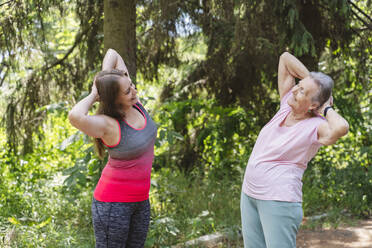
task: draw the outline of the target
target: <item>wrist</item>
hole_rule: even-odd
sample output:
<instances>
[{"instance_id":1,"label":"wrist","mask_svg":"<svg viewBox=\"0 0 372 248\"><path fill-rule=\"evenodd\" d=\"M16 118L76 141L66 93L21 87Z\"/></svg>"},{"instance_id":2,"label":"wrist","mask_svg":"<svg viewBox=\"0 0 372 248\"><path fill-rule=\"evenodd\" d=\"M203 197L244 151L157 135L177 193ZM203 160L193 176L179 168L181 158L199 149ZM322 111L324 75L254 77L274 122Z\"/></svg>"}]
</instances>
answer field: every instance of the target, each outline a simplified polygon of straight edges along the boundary
<instances>
[{"instance_id":1,"label":"wrist","mask_svg":"<svg viewBox=\"0 0 372 248\"><path fill-rule=\"evenodd\" d=\"M333 107L332 106L328 106L326 107L325 107L323 112L323 116L326 117L327 113L329 110L329 109L333 109Z\"/></svg>"},{"instance_id":2,"label":"wrist","mask_svg":"<svg viewBox=\"0 0 372 248\"><path fill-rule=\"evenodd\" d=\"M89 97L93 99L95 101L99 100L98 99L98 93L96 92L91 92L89 95Z\"/></svg>"}]
</instances>

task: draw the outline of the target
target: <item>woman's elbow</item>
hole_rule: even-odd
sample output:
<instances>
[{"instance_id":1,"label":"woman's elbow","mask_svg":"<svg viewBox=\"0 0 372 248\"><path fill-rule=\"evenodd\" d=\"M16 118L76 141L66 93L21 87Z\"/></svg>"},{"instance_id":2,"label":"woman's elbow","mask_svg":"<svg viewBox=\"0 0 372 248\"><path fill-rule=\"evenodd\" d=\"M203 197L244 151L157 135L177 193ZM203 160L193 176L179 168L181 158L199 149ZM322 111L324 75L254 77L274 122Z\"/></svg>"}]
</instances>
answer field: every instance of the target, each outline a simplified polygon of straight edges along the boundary
<instances>
[{"instance_id":1,"label":"woman's elbow","mask_svg":"<svg viewBox=\"0 0 372 248\"><path fill-rule=\"evenodd\" d=\"M75 126L76 128L77 123L79 118L78 115L71 110L68 115L69 123L70 121L71 125Z\"/></svg>"},{"instance_id":2,"label":"woman's elbow","mask_svg":"<svg viewBox=\"0 0 372 248\"><path fill-rule=\"evenodd\" d=\"M347 134L349 130L349 126L348 122L345 121L344 125L340 128L340 132L342 135L343 136Z\"/></svg>"},{"instance_id":3,"label":"woman's elbow","mask_svg":"<svg viewBox=\"0 0 372 248\"><path fill-rule=\"evenodd\" d=\"M343 136L344 136L348 133L349 129L349 125L346 121L336 129L335 132L337 137L340 138Z\"/></svg>"},{"instance_id":4,"label":"woman's elbow","mask_svg":"<svg viewBox=\"0 0 372 248\"><path fill-rule=\"evenodd\" d=\"M108 48L108 49L106 53L108 55L112 56L116 56L118 54L117 51L112 48Z\"/></svg>"},{"instance_id":5,"label":"woman's elbow","mask_svg":"<svg viewBox=\"0 0 372 248\"><path fill-rule=\"evenodd\" d=\"M288 52L283 52L280 57L281 58L283 59L290 55L292 55Z\"/></svg>"}]
</instances>

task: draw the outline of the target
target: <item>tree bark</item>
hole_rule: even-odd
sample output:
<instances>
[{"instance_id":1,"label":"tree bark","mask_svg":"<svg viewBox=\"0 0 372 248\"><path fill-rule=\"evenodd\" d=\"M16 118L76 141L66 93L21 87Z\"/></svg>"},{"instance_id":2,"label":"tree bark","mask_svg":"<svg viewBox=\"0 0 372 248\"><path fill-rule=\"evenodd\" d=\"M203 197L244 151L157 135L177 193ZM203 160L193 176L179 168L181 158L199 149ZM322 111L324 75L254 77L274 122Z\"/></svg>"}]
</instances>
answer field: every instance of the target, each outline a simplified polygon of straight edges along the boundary
<instances>
[{"instance_id":1,"label":"tree bark","mask_svg":"<svg viewBox=\"0 0 372 248\"><path fill-rule=\"evenodd\" d=\"M136 0L104 0L104 47L105 51L110 48L114 49L121 55L125 62L132 80L135 82L136 74L136 8Z\"/></svg>"}]
</instances>

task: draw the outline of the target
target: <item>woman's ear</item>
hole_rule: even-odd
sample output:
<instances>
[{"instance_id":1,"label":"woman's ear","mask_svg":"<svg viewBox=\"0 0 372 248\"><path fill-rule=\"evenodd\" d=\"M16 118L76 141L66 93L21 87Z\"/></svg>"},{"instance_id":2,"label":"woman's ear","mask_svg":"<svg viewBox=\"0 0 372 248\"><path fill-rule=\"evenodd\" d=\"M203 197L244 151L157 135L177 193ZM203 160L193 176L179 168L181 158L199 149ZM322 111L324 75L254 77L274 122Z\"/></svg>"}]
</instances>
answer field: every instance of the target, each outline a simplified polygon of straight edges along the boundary
<instances>
[{"instance_id":1,"label":"woman's ear","mask_svg":"<svg viewBox=\"0 0 372 248\"><path fill-rule=\"evenodd\" d=\"M321 106L319 103L320 102L314 102L310 105L309 110L314 111L318 110Z\"/></svg>"}]
</instances>

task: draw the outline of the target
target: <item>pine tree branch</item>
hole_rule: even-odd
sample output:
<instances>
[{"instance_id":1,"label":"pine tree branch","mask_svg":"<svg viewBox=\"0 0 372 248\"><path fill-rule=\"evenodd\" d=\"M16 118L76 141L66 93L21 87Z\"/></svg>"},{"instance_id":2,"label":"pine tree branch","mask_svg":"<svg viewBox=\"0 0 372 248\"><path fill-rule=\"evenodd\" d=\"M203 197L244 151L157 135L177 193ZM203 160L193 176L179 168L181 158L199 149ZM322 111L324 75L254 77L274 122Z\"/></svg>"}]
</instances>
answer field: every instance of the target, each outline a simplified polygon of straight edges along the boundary
<instances>
[{"instance_id":1,"label":"pine tree branch","mask_svg":"<svg viewBox=\"0 0 372 248\"><path fill-rule=\"evenodd\" d=\"M44 70L46 71L58 65L62 64L64 60L68 58L69 56L74 50L82 40L82 39L86 33L87 35L88 29L84 30L84 31L77 35L73 45L72 46L67 52L64 56L64 57L54 62L49 66L47 66Z\"/></svg>"},{"instance_id":2,"label":"pine tree branch","mask_svg":"<svg viewBox=\"0 0 372 248\"><path fill-rule=\"evenodd\" d=\"M363 15L371 22L372 22L372 18L362 10L355 4L350 0L347 1L355 8Z\"/></svg>"},{"instance_id":3,"label":"pine tree branch","mask_svg":"<svg viewBox=\"0 0 372 248\"><path fill-rule=\"evenodd\" d=\"M8 4L14 1L15 0L9 0L9 1L2 3L0 3L0 7L1 7L6 4Z\"/></svg>"},{"instance_id":4,"label":"pine tree branch","mask_svg":"<svg viewBox=\"0 0 372 248\"><path fill-rule=\"evenodd\" d=\"M8 74L9 69L7 66L7 68L2 79L1 78L0 86L1 88Z\"/></svg>"},{"instance_id":5,"label":"pine tree branch","mask_svg":"<svg viewBox=\"0 0 372 248\"><path fill-rule=\"evenodd\" d=\"M367 24L369 23L365 22L366 21L362 19L356 12L351 9L351 11L357 19L361 21L367 28L372 30L372 24Z\"/></svg>"}]
</instances>

